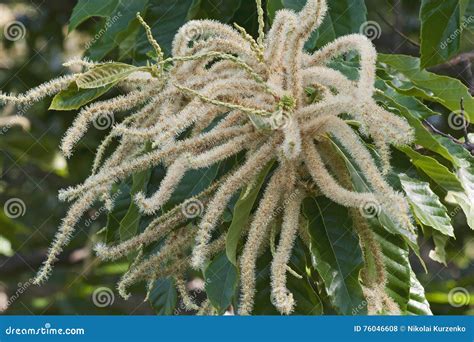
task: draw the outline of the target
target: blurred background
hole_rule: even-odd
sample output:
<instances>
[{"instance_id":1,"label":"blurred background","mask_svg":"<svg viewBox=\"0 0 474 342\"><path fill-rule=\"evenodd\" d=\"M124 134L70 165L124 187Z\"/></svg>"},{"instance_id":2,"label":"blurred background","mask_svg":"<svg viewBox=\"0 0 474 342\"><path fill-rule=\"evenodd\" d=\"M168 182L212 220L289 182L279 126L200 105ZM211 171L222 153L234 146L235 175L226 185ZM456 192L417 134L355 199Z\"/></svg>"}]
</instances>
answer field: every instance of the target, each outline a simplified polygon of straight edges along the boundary
<instances>
[{"instance_id":1,"label":"blurred background","mask_svg":"<svg viewBox=\"0 0 474 342\"><path fill-rule=\"evenodd\" d=\"M0 206L14 202L17 211L7 214L0 209L0 313L13 314L153 314L153 307L143 300L145 294L138 289L128 302L113 293L117 278L127 269L127 263L101 264L91 254L90 247L94 244L95 233L105 225L105 216L91 210L76 232L71 244L62 255L50 280L40 288L31 284L31 280L46 254L48 247L67 208L66 204L58 201L57 194L59 189L78 183L89 174L95 147L106 132L93 128L80 143L72 159L66 161L59 153L57 147L63 134L74 118L75 112L48 111L49 101L45 100L22 113L31 121L30 131L12 127L0 134ZM141 48L136 46L134 41L121 41L118 48L108 42L106 37L96 36L106 19L97 17L77 25L77 29L68 34L68 22L76 2L71 0L2 1L0 3L0 89L4 92L23 92L50 79L68 72L61 64L74 57L83 56L85 50L94 44L94 48L89 50L91 57L99 58L108 57L142 64L146 57ZM474 236L467 226L462 212L452 211L451 216L455 225L457 240L448 246L447 267L426 257L433 246L430 242L422 242L422 255L426 261L429 273L417 272L426 290L434 314L474 314L474 307L451 305L448 296L450 290L460 287L465 288L474 285ZM379 52L418 55L420 23L418 16L420 1L406 0L367 0L368 18L380 25L380 34L373 41ZM466 30L462 33L462 54L429 70L461 79L474 93L474 84L472 62L474 58L474 38L472 31ZM256 28L256 16L253 3L227 17L225 21L236 21L253 33ZM203 17L219 18L217 10L203 13L190 13L189 17ZM7 106L0 109L2 115L19 114ZM214 1L216 8L225 8L226 0ZM438 129L448 133L450 128L437 121Z\"/></svg>"}]
</instances>

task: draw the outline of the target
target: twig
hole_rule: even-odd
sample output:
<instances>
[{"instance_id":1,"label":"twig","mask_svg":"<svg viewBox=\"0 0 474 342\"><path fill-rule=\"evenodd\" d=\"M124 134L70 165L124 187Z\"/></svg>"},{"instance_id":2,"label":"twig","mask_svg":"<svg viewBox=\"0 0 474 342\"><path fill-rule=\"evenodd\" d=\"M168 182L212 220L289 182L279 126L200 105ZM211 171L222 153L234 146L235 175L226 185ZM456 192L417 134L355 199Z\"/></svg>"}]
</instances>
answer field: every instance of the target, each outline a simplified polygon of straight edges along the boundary
<instances>
[{"instance_id":1,"label":"twig","mask_svg":"<svg viewBox=\"0 0 474 342\"><path fill-rule=\"evenodd\" d=\"M410 43L415 46L415 47L420 48L420 44L416 42L402 32L391 23L378 11L376 11L376 12L381 19L389 26L399 35L405 39Z\"/></svg>"}]
</instances>

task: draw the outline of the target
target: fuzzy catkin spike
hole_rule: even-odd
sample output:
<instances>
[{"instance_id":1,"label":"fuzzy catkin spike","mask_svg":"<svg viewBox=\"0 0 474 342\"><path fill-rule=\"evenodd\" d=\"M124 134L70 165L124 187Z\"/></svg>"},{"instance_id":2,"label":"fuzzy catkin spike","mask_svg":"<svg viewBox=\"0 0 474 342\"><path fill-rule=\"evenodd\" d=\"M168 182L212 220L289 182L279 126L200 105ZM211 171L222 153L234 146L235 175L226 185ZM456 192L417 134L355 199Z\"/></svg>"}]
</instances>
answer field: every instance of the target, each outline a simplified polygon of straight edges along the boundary
<instances>
[{"instance_id":1,"label":"fuzzy catkin spike","mask_svg":"<svg viewBox=\"0 0 474 342\"><path fill-rule=\"evenodd\" d=\"M164 56L164 54L160 46L156 40L155 40L151 31L151 29L141 16L139 11L136 15L136 16L142 26L144 27L147 37L148 40L154 49L157 55L157 61L159 62L163 60Z\"/></svg>"},{"instance_id":2,"label":"fuzzy catkin spike","mask_svg":"<svg viewBox=\"0 0 474 342\"><path fill-rule=\"evenodd\" d=\"M37 280L43 281L50 272L54 261L70 238L81 215L98 199L103 200L107 209L113 208L117 185L136 173L160 166L167 167L167 173L156 192L148 198L141 192L134 197L142 213L153 215L167 203L187 170L205 168L246 152L246 160L229 170L199 195L186 199L197 203L199 214L188 218L180 205L152 219L145 231L113 246L97 245L96 252L101 260L115 260L138 251L158 241L163 244L160 252L146 259L138 258L118 284L120 294L127 297L129 286L143 280L149 285L159 276L176 277L179 291L189 308L199 309L189 298L183 284L183 275L189 267L201 268L206 260L225 248L225 233L214 240L217 228L226 230L226 225L220 224L228 202L240 188L250 185L269 160L278 160L279 165L269 179L248 229L244 228L242 235L249 234L240 257L242 290L239 312L246 315L252 312L255 289L255 267L258 254L268 247L268 225L283 211L283 225L271 268L272 300L280 312L290 315L295 303L286 286L287 265L298 229L301 203L304 192L321 195L352 210L353 215L361 215L356 208L366 202L376 202L392 220L409 230L413 229L408 205L403 195L396 192L387 183L359 135L339 116L347 114L362 124L359 131L372 139L384 162L384 171L389 171L389 149L391 144L407 144L412 141L413 131L405 120L379 106L373 98L374 91L376 52L371 42L362 35L344 35L311 55L304 52L304 43L321 23L327 10L326 0L308 0L301 11L282 10L277 12L272 26L265 35L262 1L256 0L259 28L256 42L237 24L236 29L212 20L187 21L174 37L171 57L164 59L160 45L153 39L150 27L137 15L158 58L147 73L134 73L117 85L125 93L102 102L96 101L81 111L63 139L62 150L70 156L74 146L85 133L90 122L98 117L134 110L129 116L113 127L98 148L91 175L83 184L61 191L59 198L73 202ZM385 294L386 274L380 259L380 250L364 221L353 219L365 258L370 255L377 259L375 276L364 274L362 281L370 312L397 312L397 305ZM368 192L356 193L342 175L346 166L337 162L332 149L327 148L328 136L337 140L353 159L369 186ZM0 101L26 105L67 87L78 76L72 75L34 89L24 95L12 96L0 94ZM359 77L354 81L327 66L332 59L354 49L360 54ZM68 64L91 68L97 64L86 60L76 60ZM207 314L216 313L207 301L198 311ZM316 89L317 97L310 98L306 92L308 86ZM200 222L196 230L184 226L190 222Z\"/></svg>"},{"instance_id":3,"label":"fuzzy catkin spike","mask_svg":"<svg viewBox=\"0 0 474 342\"><path fill-rule=\"evenodd\" d=\"M301 191L295 188L293 193L290 194L289 199L284 211L283 222L279 243L271 267L271 282L273 303L282 314L289 314L293 311L295 303L292 293L286 288L286 272L288 268L287 265L291 256L291 251L298 231L300 207L303 199L303 195Z\"/></svg>"}]
</instances>

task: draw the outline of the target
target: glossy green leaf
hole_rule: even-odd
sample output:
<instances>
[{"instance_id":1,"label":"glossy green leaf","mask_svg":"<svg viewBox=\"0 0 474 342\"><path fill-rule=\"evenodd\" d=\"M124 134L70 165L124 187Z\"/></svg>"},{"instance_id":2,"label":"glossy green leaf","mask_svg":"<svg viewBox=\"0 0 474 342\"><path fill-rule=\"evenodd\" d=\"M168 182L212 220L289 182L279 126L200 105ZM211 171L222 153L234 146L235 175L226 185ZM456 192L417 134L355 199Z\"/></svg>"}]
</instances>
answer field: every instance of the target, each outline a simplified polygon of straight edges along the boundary
<instances>
[{"instance_id":1,"label":"glossy green leaf","mask_svg":"<svg viewBox=\"0 0 474 342\"><path fill-rule=\"evenodd\" d=\"M431 157L423 155L409 147L398 147L398 149L405 153L411 160L414 165L425 173L439 185L447 191L463 192L464 190L458 178L448 168L441 164L435 159Z\"/></svg>"},{"instance_id":2,"label":"glossy green leaf","mask_svg":"<svg viewBox=\"0 0 474 342\"><path fill-rule=\"evenodd\" d=\"M169 55L171 52L171 45L174 37L179 28L188 20L188 13L194 0L159 0L161 1L151 2L147 9L145 19L150 24L154 38L158 41L164 52ZM134 58L143 59L147 52L152 49L144 33L143 29L140 29L134 50Z\"/></svg>"},{"instance_id":3,"label":"glossy green leaf","mask_svg":"<svg viewBox=\"0 0 474 342\"><path fill-rule=\"evenodd\" d=\"M113 11L117 6L120 1L118 0L99 1L95 0L79 0L74 7L73 11L70 18L68 29L69 32L73 31L76 28L83 22L92 17L108 17Z\"/></svg>"},{"instance_id":4,"label":"glossy green leaf","mask_svg":"<svg viewBox=\"0 0 474 342\"><path fill-rule=\"evenodd\" d=\"M130 191L131 187L130 182L124 181L118 185L116 185L112 191L111 196L114 200L114 205L112 210L108 213L107 217L107 221L105 229L105 242L108 243L115 242L120 240L120 235L119 231L120 223L127 213L130 206L132 200L130 195Z\"/></svg>"},{"instance_id":5,"label":"glossy green leaf","mask_svg":"<svg viewBox=\"0 0 474 342\"><path fill-rule=\"evenodd\" d=\"M413 271L411 271L410 276L410 300L409 300L406 312L407 314L416 315L432 315L431 309L429 304L425 296L425 292L423 287L420 283Z\"/></svg>"},{"instance_id":6,"label":"glossy green leaf","mask_svg":"<svg viewBox=\"0 0 474 342\"><path fill-rule=\"evenodd\" d=\"M420 120L413 115L413 111L407 109L404 105L399 102L401 97L406 97L398 94L392 89L388 87L385 90L384 94L377 92L375 98L386 104L391 109L394 107L408 122L415 132L415 143L441 155L441 156L455 164L457 163L456 159L451 154L448 149L439 142L432 133L428 131Z\"/></svg>"},{"instance_id":7,"label":"glossy green leaf","mask_svg":"<svg viewBox=\"0 0 474 342\"><path fill-rule=\"evenodd\" d=\"M307 271L311 264L310 257L306 255L306 247L301 240L302 239L297 238L294 245L291 258L289 264L292 270L303 278L296 277L293 273L287 272L287 288L293 295L295 302L295 306L293 314L298 315L319 315L323 314L323 306L319 296L315 290L315 286L312 281L308 276Z\"/></svg>"},{"instance_id":8,"label":"glossy green leaf","mask_svg":"<svg viewBox=\"0 0 474 342\"><path fill-rule=\"evenodd\" d=\"M88 45L88 57L96 61L101 60L115 48L117 47L131 35L137 34L140 25L136 17L136 13L139 12L144 16L145 14L149 0L135 0L133 1L120 1L108 18L102 20L97 27L97 31L103 33L95 35ZM147 20L152 26L154 22L152 22ZM143 38L146 39L146 38L143 34Z\"/></svg>"},{"instance_id":9,"label":"glossy green leaf","mask_svg":"<svg viewBox=\"0 0 474 342\"><path fill-rule=\"evenodd\" d=\"M317 46L320 47L331 42L340 36L352 33L359 33L363 29L363 25L367 20L367 9L364 0L328 0L328 12L320 28L318 29L319 35Z\"/></svg>"},{"instance_id":10,"label":"glossy green leaf","mask_svg":"<svg viewBox=\"0 0 474 342\"><path fill-rule=\"evenodd\" d=\"M139 227L141 215L138 207L135 202L132 200L126 214L120 222L119 232L121 241L124 241L129 239L137 234ZM130 190L130 196L133 200L135 194L139 192L146 192L146 188L151 174L151 169L150 169L134 174L132 177L132 186Z\"/></svg>"},{"instance_id":11,"label":"glossy green leaf","mask_svg":"<svg viewBox=\"0 0 474 342\"><path fill-rule=\"evenodd\" d=\"M403 312L406 308L409 300L410 288L410 272L409 249L405 241L399 236L390 233L374 219L369 219L368 221L371 228L375 234L376 239L380 246L386 271L387 280L386 289L387 294L395 301ZM369 256L369 267L374 268L374 260L371 260L371 256Z\"/></svg>"},{"instance_id":12,"label":"glossy green leaf","mask_svg":"<svg viewBox=\"0 0 474 342\"><path fill-rule=\"evenodd\" d=\"M125 78L133 72L139 70L138 68L132 65L116 62L111 63L106 63L95 67L80 75L76 81L78 87L83 89L100 88L108 85L113 84Z\"/></svg>"},{"instance_id":13,"label":"glossy green leaf","mask_svg":"<svg viewBox=\"0 0 474 342\"><path fill-rule=\"evenodd\" d=\"M97 98L101 96L111 89L116 83L111 83L102 87L95 88L89 89L80 89L74 81L70 86L57 94L54 97L49 108L51 110L65 111L78 109L83 106L91 102Z\"/></svg>"},{"instance_id":14,"label":"glossy green leaf","mask_svg":"<svg viewBox=\"0 0 474 342\"><path fill-rule=\"evenodd\" d=\"M236 289L238 284L238 278L237 269L228 259L224 252L222 252L215 256L204 272L206 293L212 305L218 310L219 314L223 314L231 303L233 298L236 293Z\"/></svg>"},{"instance_id":15,"label":"glossy green leaf","mask_svg":"<svg viewBox=\"0 0 474 342\"><path fill-rule=\"evenodd\" d=\"M151 291L149 296L149 300L154 310L157 315L173 315L176 307L178 296L174 281L172 277L167 277L156 280Z\"/></svg>"},{"instance_id":16,"label":"glossy green leaf","mask_svg":"<svg viewBox=\"0 0 474 342\"><path fill-rule=\"evenodd\" d=\"M445 76L442 76L420 69L420 59L411 56L392 54L378 54L378 61L387 65L394 69L393 73L399 73L415 85L424 89L428 89L432 94L431 96L425 96L425 99L438 102L453 112L460 110L460 99L464 97L465 110L471 122L474 120L474 100L471 96L467 87L459 80Z\"/></svg>"},{"instance_id":17,"label":"glossy green leaf","mask_svg":"<svg viewBox=\"0 0 474 342\"><path fill-rule=\"evenodd\" d=\"M468 225L474 230L474 158L465 148L445 137L437 136L436 139L448 149L457 162L457 166L455 167L457 176L464 189L464 193L459 193L449 194L447 199L460 205L462 208L466 216Z\"/></svg>"},{"instance_id":18,"label":"glossy green leaf","mask_svg":"<svg viewBox=\"0 0 474 342\"><path fill-rule=\"evenodd\" d=\"M421 31L421 67L424 68L442 63L459 52L461 39L460 27L461 23L461 9L462 3L467 4L468 0L422 0L420 11Z\"/></svg>"},{"instance_id":19,"label":"glossy green leaf","mask_svg":"<svg viewBox=\"0 0 474 342\"><path fill-rule=\"evenodd\" d=\"M311 240L311 257L313 265L323 280L326 291L335 309L341 314L349 315L356 309L362 307L365 300L358 278L359 273L363 265L363 261L358 239L352 228L352 223L346 208L340 206L324 198L309 198L304 201L304 213L308 221Z\"/></svg>"},{"instance_id":20,"label":"glossy green leaf","mask_svg":"<svg viewBox=\"0 0 474 342\"><path fill-rule=\"evenodd\" d=\"M428 183L410 177L405 174L399 174L399 178L404 191L416 217L422 224L429 226L446 235L454 237L454 233L452 225L445 206L440 201L438 197L431 189Z\"/></svg>"},{"instance_id":21,"label":"glossy green leaf","mask_svg":"<svg viewBox=\"0 0 474 342\"><path fill-rule=\"evenodd\" d=\"M234 207L232 222L228 230L226 238L226 254L229 260L237 267L237 249L240 241L242 229L248 224L250 214L255 202L264 182L274 163L274 161L272 161L261 171L254 182L249 186L242 189L240 196Z\"/></svg>"},{"instance_id":22,"label":"glossy green leaf","mask_svg":"<svg viewBox=\"0 0 474 342\"><path fill-rule=\"evenodd\" d=\"M447 265L446 258L446 246L449 239L449 237L445 235L433 230L431 233L435 248L429 252L429 257L433 260L445 265L446 266Z\"/></svg>"},{"instance_id":23,"label":"glossy green leaf","mask_svg":"<svg viewBox=\"0 0 474 342\"><path fill-rule=\"evenodd\" d=\"M357 192L371 192L372 190L362 171L354 161L350 155L340 143L334 137L331 140L336 151L344 160L350 174L354 187ZM377 216L379 222L387 231L393 234L400 234L409 245L413 249L418 256L419 254L419 248L417 244L417 238L415 234L408 229L400 226L396 223L387 215L382 208Z\"/></svg>"}]
</instances>

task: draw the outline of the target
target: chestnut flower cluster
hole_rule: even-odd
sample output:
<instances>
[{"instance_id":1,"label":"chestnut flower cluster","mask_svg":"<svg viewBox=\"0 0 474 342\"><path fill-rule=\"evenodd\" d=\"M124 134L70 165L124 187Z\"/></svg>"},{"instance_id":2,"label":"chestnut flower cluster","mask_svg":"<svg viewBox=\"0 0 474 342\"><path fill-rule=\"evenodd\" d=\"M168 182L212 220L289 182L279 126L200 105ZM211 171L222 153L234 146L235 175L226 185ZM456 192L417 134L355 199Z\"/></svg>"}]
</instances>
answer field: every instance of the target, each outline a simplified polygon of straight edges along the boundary
<instances>
[{"instance_id":1,"label":"chestnut flower cluster","mask_svg":"<svg viewBox=\"0 0 474 342\"><path fill-rule=\"evenodd\" d=\"M80 185L60 191L59 198L72 204L57 233L46 260L34 282L40 283L47 279L58 256L69 241L81 217L99 199L111 210L114 204L110 194L113 186L138 172L163 164L168 170L158 190L151 195L139 193L133 198L142 214L156 216L142 233L115 245L98 244L95 249L99 259L114 260L140 252L118 284L119 292L127 298L129 286L143 280L151 285L156 278L174 276L186 307L209 314L209 301L200 307L187 295L184 283L185 272L190 267L200 269L211 257L225 248L225 233L219 235L217 230L229 201L245 186L252 185L263 168L271 162L275 163L249 225L243 232L244 249L239 257L241 288L238 314L252 314L255 292L257 258L268 243L270 226L276 219L281 225L271 267L272 302L281 313L290 314L296 304L286 285L288 265L296 235L302 234L300 211L303 199L308 195L323 195L350 210L364 255L376 260L376 277L363 273L361 278L370 313L385 312L398 313L397 305L385 294L386 275L379 246L366 220L358 209L366 203L375 203L392 220L405 230L414 231L407 203L403 195L393 190L383 178L390 168L389 144L403 145L412 142L413 133L406 121L381 107L373 99L375 75L376 52L370 40L359 34L346 35L311 54L305 52L304 45L313 31L319 27L327 11L326 0L308 0L302 11L279 10L271 27L265 35L261 1L257 0L260 36L255 40L238 25L234 28L212 20L190 21L180 28L174 39L171 57L166 58L147 25L139 18L156 53L155 63L122 79L118 85L125 89L124 94L107 100L94 102L81 110L62 140L61 149L68 158L91 123L98 118L120 112L131 112L125 119L113 127L98 149L91 176ZM241 152L245 152L245 160L194 198L202 202L205 210L195 229L179 206L159 215L187 171L209 167ZM80 64L85 72L54 80L23 95L0 95L0 101L24 104L58 92L101 65L85 60L75 60L68 64ZM328 138L335 139L347 150L369 183L371 191L357 192L352 189L343 162L334 151ZM360 56L359 77L355 82L327 65L334 59L353 50ZM361 134L371 138L382 162L379 167L360 137L349 124L347 117L357 120ZM163 241L161 249L151 256L144 256L143 248L157 241ZM118 146L106 156L107 148L115 139ZM307 88L318 94L315 99L308 96ZM284 203L284 210L275 216L276 209Z\"/></svg>"}]
</instances>

